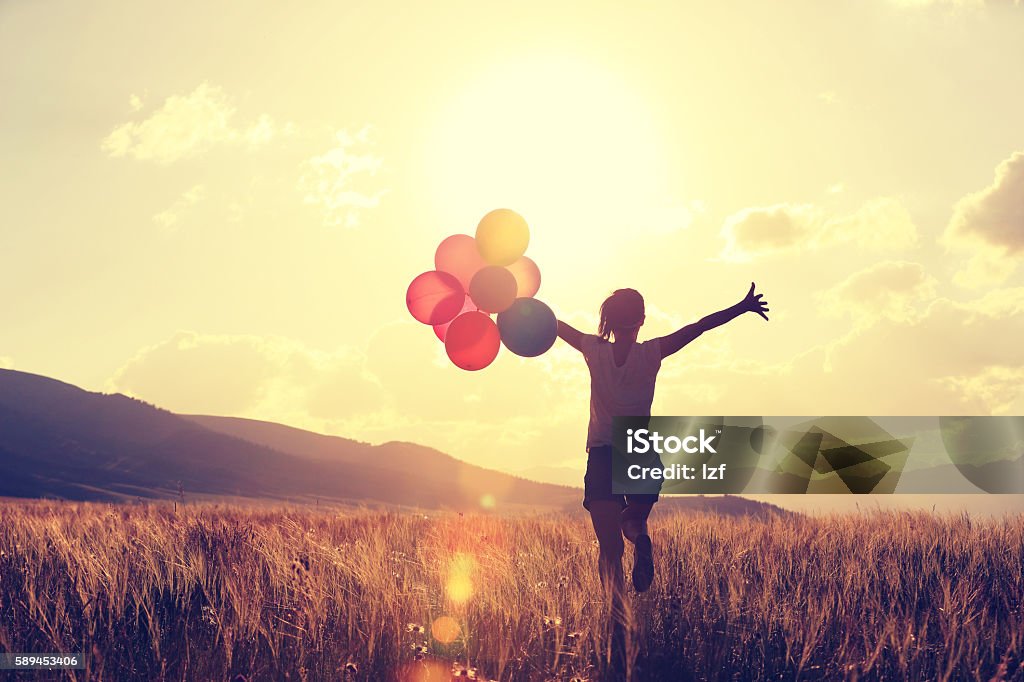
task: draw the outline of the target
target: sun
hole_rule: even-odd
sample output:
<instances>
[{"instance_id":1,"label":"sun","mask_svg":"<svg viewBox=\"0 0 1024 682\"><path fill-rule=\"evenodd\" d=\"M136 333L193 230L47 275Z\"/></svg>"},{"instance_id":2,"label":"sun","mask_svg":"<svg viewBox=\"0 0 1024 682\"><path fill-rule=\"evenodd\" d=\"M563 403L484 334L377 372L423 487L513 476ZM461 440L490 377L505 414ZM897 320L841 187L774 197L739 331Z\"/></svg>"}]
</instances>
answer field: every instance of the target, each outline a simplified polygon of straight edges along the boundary
<instances>
[{"instance_id":1,"label":"sun","mask_svg":"<svg viewBox=\"0 0 1024 682\"><path fill-rule=\"evenodd\" d=\"M635 93L621 76L600 64L577 57L548 55L519 59L482 68L442 109L429 140L424 175L440 215L456 217L472 210L509 206L528 218L534 233L530 253L543 258L545 251L571 248L580 255L602 243L602 233L626 230L666 193L666 161L649 103ZM579 241L580 229L596 239Z\"/></svg>"}]
</instances>

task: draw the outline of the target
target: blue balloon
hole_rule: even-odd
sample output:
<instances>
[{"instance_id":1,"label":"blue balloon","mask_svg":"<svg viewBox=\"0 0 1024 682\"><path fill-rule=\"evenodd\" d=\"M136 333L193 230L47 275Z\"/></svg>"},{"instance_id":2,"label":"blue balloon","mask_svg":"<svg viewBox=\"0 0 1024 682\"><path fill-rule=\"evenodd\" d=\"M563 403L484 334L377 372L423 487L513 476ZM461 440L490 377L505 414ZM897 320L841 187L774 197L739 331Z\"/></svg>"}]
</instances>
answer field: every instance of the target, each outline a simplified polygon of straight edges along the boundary
<instances>
[{"instance_id":1,"label":"blue balloon","mask_svg":"<svg viewBox=\"0 0 1024 682\"><path fill-rule=\"evenodd\" d=\"M553 345L557 337L557 320L551 309L541 301L530 297L516 298L512 306L497 315L497 324L503 344L513 353L525 357L533 357L541 355Z\"/></svg>"}]
</instances>

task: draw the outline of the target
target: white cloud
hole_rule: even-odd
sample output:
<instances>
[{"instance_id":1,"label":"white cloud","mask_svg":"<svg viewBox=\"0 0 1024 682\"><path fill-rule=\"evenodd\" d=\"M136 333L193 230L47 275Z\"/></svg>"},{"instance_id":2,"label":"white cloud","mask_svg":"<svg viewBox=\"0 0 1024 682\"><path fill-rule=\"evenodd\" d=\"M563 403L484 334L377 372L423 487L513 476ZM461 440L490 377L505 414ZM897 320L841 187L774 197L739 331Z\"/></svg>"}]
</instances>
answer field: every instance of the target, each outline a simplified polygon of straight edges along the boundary
<instances>
[{"instance_id":1,"label":"white cloud","mask_svg":"<svg viewBox=\"0 0 1024 682\"><path fill-rule=\"evenodd\" d=\"M435 447L468 460L492 467L503 458L516 463L513 468L545 462L552 451L582 452L586 425L586 367L577 352L561 344L539 358L521 359L502 349L496 362L482 372L464 372L453 367L430 327L410 322L397 322L383 326L371 335L365 353L350 349L337 352L317 351L291 339L182 333L142 350L122 367L108 383L108 390L124 392L177 412L229 415L276 421L316 431L371 441L404 439Z\"/></svg>"},{"instance_id":2,"label":"white cloud","mask_svg":"<svg viewBox=\"0 0 1024 682\"><path fill-rule=\"evenodd\" d=\"M726 243L721 255L725 260L744 261L770 254L795 250L806 252L842 244L851 244L868 249L891 251L908 248L917 242L917 230L908 212L899 200L887 197L868 200L855 213L844 215L830 215L819 207L809 204L783 204L745 209L727 218L721 231Z\"/></svg>"},{"instance_id":3,"label":"white cloud","mask_svg":"<svg viewBox=\"0 0 1024 682\"><path fill-rule=\"evenodd\" d=\"M912 321L922 312L917 304L923 301L929 301L935 296L937 280L927 272L922 264L903 261L884 261L855 273L817 296L822 315L835 317L849 315L859 324L870 324L883 317L896 321Z\"/></svg>"},{"instance_id":4,"label":"white cloud","mask_svg":"<svg viewBox=\"0 0 1024 682\"><path fill-rule=\"evenodd\" d=\"M297 184L305 203L321 207L326 224L333 226L356 227L359 223L360 209L375 208L386 190L379 190L371 194L355 185L367 175L374 176L382 166L382 160L367 150L370 145L370 129L368 125L353 135L342 129L335 134L335 146L305 162L305 171Z\"/></svg>"},{"instance_id":5,"label":"white cloud","mask_svg":"<svg viewBox=\"0 0 1024 682\"><path fill-rule=\"evenodd\" d=\"M232 415L273 420L316 427L327 421L344 419L378 410L382 405L382 393L377 382L365 372L361 354L351 351L326 352L314 350L290 339L241 335L207 335L190 332L180 332L168 340L143 349L114 374L109 383L109 389L125 392L177 412Z\"/></svg>"},{"instance_id":6,"label":"white cloud","mask_svg":"<svg viewBox=\"0 0 1024 682\"><path fill-rule=\"evenodd\" d=\"M1013 272L1024 257L1024 152L1016 152L997 166L992 184L981 190L967 195L957 202L951 219L941 239L947 248L970 254L970 259L965 267L956 273L953 281L963 286L977 288L1002 282Z\"/></svg>"},{"instance_id":7,"label":"white cloud","mask_svg":"<svg viewBox=\"0 0 1024 682\"><path fill-rule=\"evenodd\" d=\"M877 317L874 324L859 326L838 341L799 351L787 362L765 364L750 356L738 358L729 352L690 357L677 366L668 360L660 378L655 406L664 414L853 414L876 415L996 414L1011 411L1024 400L1021 381L1017 377L1024 360L1024 290L1007 290L967 302L936 298L918 315L902 317Z\"/></svg>"},{"instance_id":8,"label":"white cloud","mask_svg":"<svg viewBox=\"0 0 1024 682\"><path fill-rule=\"evenodd\" d=\"M205 194L205 189L203 185L195 185L184 192L178 200L168 208L158 213L153 216L153 221L166 230L172 230L176 225L183 214L202 200Z\"/></svg>"},{"instance_id":9,"label":"white cloud","mask_svg":"<svg viewBox=\"0 0 1024 682\"><path fill-rule=\"evenodd\" d=\"M198 155L219 144L240 143L256 146L268 143L275 135L278 128L266 114L260 116L255 123L238 129L233 123L235 108L223 89L204 82L188 95L174 95L167 98L162 106L141 121L130 121L116 127L101 143L102 150L113 157L129 157L140 160L166 164ZM130 100L133 111L142 110L142 100L133 94Z\"/></svg>"},{"instance_id":10,"label":"white cloud","mask_svg":"<svg viewBox=\"0 0 1024 682\"><path fill-rule=\"evenodd\" d=\"M1024 397L1021 387L1024 383L1024 367L1016 366L995 365L986 367L974 375L947 376L938 378L939 384L949 390L962 396L968 404L984 405L993 414L1015 414L1014 410Z\"/></svg>"}]
</instances>

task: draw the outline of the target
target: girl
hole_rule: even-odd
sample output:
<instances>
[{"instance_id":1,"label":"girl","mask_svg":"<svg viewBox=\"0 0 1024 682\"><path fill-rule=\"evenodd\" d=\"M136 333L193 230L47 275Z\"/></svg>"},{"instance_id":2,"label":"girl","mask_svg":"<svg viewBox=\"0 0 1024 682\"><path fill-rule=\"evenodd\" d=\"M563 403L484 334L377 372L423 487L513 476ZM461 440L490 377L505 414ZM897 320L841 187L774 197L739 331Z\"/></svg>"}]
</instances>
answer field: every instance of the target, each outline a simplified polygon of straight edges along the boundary
<instances>
[{"instance_id":1,"label":"girl","mask_svg":"<svg viewBox=\"0 0 1024 682\"><path fill-rule=\"evenodd\" d=\"M766 304L752 282L749 292L739 303L710 315L667 336L637 343L638 332L645 320L644 299L635 289L618 289L601 304L598 336L583 333L558 320L558 336L583 354L591 375L590 419L586 446L588 455L583 506L589 511L600 548L599 568L602 582L620 591L623 583L622 567L623 535L634 545L633 585L638 592L645 592L653 582L654 572L651 540L647 530L647 519L659 495L612 494L612 418L616 416L649 416L658 372L663 358L675 353L706 331L716 328L747 312L755 312L768 321Z\"/></svg>"}]
</instances>

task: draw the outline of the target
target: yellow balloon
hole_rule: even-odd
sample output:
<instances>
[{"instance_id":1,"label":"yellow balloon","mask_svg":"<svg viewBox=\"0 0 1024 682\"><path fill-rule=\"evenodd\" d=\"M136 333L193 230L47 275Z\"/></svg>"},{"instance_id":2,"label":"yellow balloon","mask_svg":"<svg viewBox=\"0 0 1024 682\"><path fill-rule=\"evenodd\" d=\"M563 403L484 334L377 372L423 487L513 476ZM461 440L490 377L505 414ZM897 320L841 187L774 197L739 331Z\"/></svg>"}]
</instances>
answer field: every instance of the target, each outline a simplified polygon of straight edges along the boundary
<instances>
[{"instance_id":1,"label":"yellow balloon","mask_svg":"<svg viewBox=\"0 0 1024 682\"><path fill-rule=\"evenodd\" d=\"M512 264L524 254L529 242L529 231L525 220L517 213L509 209L496 209L485 215L478 225L475 236L478 248L483 258L493 265L503 266Z\"/></svg>"}]
</instances>

